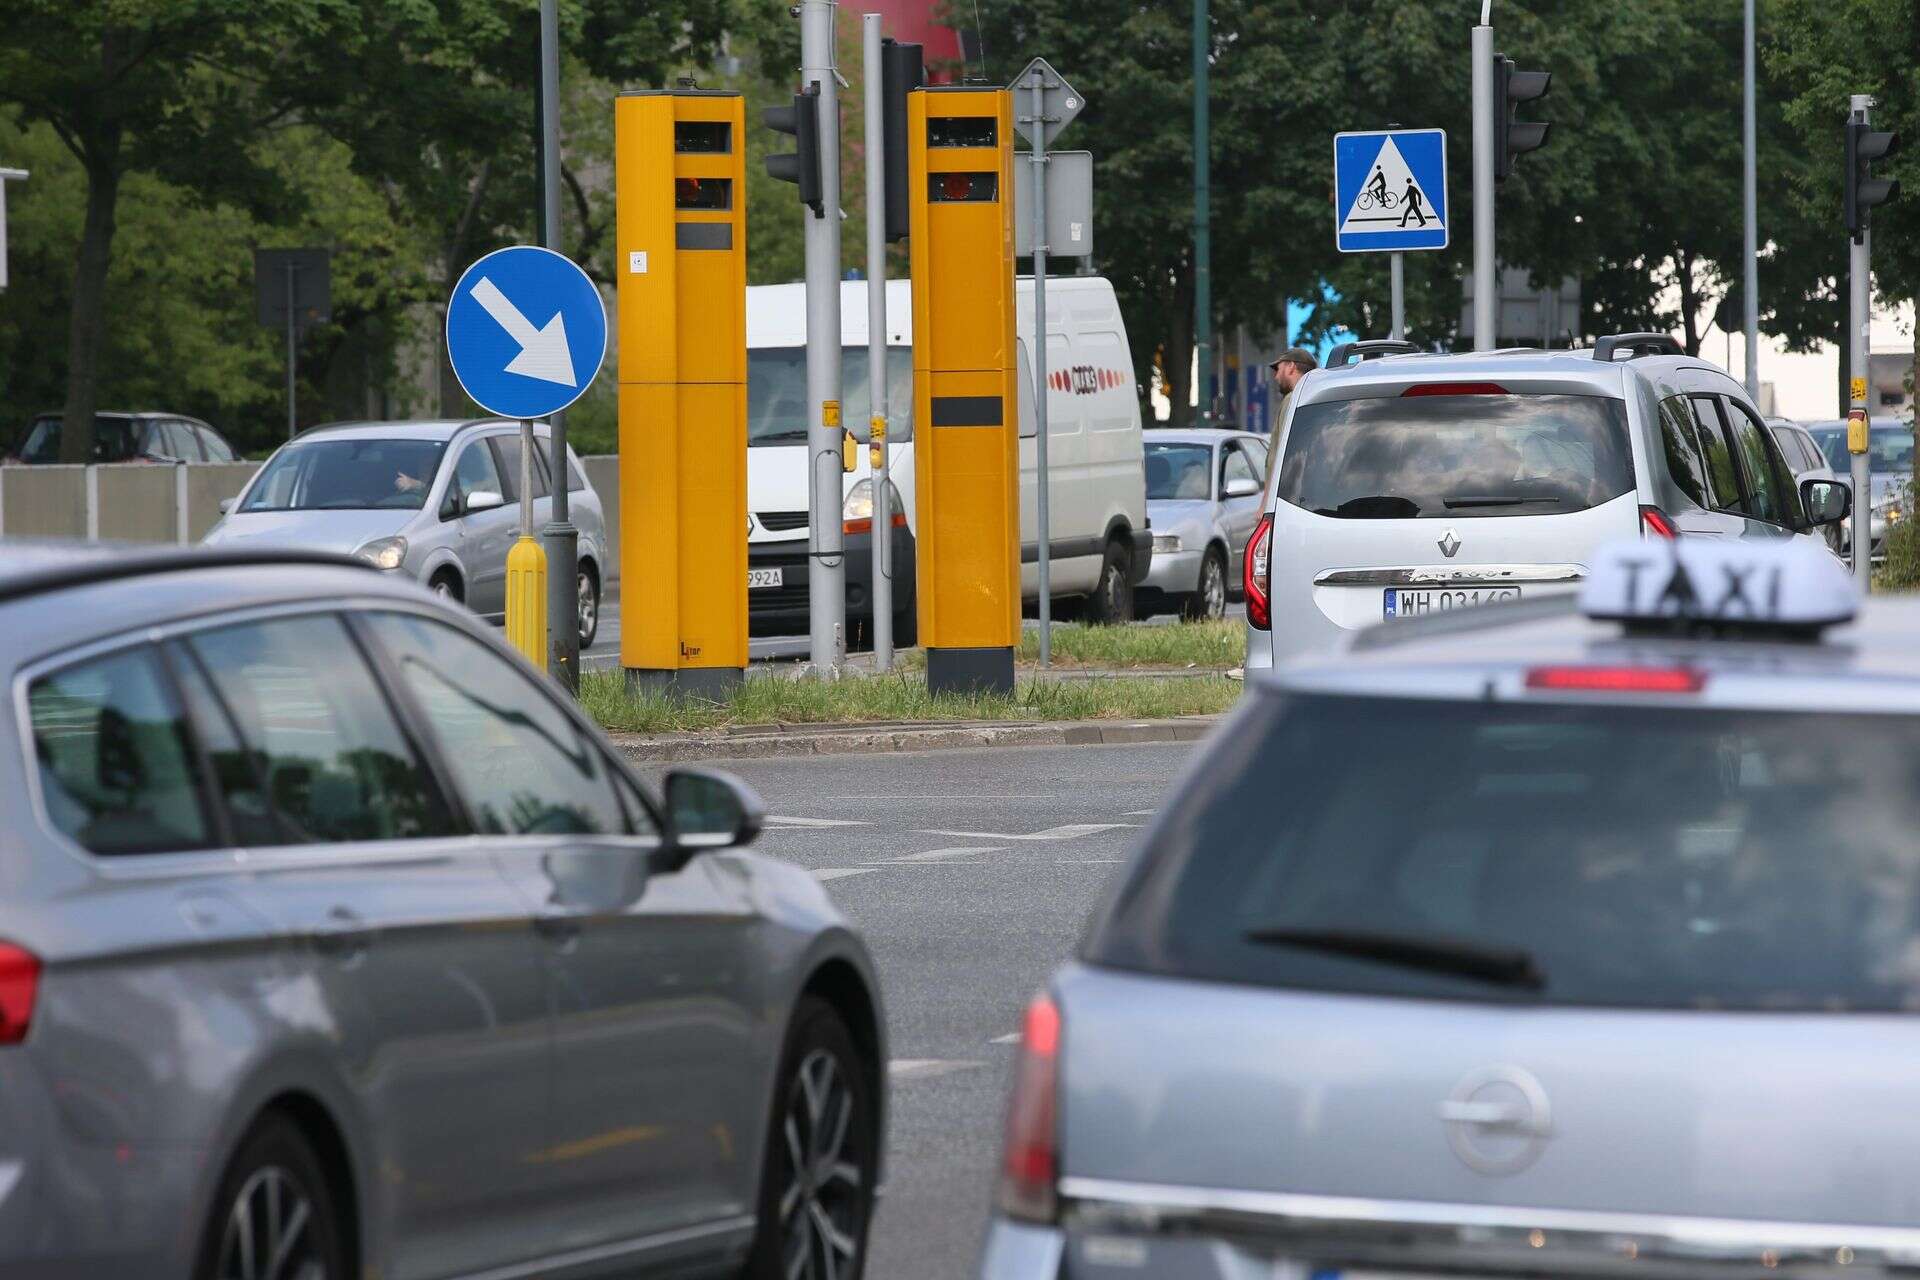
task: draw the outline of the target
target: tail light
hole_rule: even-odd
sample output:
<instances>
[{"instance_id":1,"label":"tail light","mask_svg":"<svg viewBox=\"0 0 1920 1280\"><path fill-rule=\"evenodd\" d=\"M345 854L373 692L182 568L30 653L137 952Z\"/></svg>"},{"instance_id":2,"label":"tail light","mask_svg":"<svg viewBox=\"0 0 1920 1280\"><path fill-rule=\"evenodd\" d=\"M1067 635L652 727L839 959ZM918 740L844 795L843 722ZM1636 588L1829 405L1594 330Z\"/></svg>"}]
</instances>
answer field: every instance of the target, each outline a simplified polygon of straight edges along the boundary
<instances>
[{"instance_id":1,"label":"tail light","mask_svg":"<svg viewBox=\"0 0 1920 1280\"><path fill-rule=\"evenodd\" d=\"M0 1045L17 1044L24 1041L29 1029L36 999L41 966L37 957L24 949L8 943L0 943Z\"/></svg>"},{"instance_id":2,"label":"tail light","mask_svg":"<svg viewBox=\"0 0 1920 1280\"><path fill-rule=\"evenodd\" d=\"M1672 539L1679 537L1679 531L1668 516L1656 506L1643 505L1639 508L1642 536Z\"/></svg>"},{"instance_id":3,"label":"tail light","mask_svg":"<svg viewBox=\"0 0 1920 1280\"><path fill-rule=\"evenodd\" d=\"M1056 1179L1058 1174L1057 1099L1061 1020L1058 1008L1046 992L1036 995L1025 1011L1021 1049L1008 1111L997 1202L1002 1212L1015 1219L1052 1223L1057 1213Z\"/></svg>"},{"instance_id":4,"label":"tail light","mask_svg":"<svg viewBox=\"0 0 1920 1280\"><path fill-rule=\"evenodd\" d=\"M1271 623L1269 567L1273 516L1269 513L1263 515L1247 546L1243 566L1243 584L1248 621L1257 630L1269 630Z\"/></svg>"}]
</instances>

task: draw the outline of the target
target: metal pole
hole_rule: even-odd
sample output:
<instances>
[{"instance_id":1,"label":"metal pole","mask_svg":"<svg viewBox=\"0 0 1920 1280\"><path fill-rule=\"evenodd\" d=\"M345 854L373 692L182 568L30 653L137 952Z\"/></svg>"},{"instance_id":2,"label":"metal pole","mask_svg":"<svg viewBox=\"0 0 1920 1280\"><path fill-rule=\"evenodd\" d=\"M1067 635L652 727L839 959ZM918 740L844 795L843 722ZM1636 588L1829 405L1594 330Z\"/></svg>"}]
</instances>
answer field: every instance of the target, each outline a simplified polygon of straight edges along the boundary
<instances>
[{"instance_id":1,"label":"metal pole","mask_svg":"<svg viewBox=\"0 0 1920 1280\"><path fill-rule=\"evenodd\" d=\"M295 302L296 290L296 267L289 261L286 267L286 319L287 419L288 439L292 440L297 432L296 395L296 366L297 358Z\"/></svg>"},{"instance_id":2,"label":"metal pole","mask_svg":"<svg viewBox=\"0 0 1920 1280\"><path fill-rule=\"evenodd\" d=\"M30 171L0 167L0 292L4 292L8 285L7 217L6 212L6 185L8 181L28 179Z\"/></svg>"},{"instance_id":3,"label":"metal pole","mask_svg":"<svg viewBox=\"0 0 1920 1280\"><path fill-rule=\"evenodd\" d=\"M1397 341L1403 340L1405 329L1405 300L1404 255L1398 251L1390 254L1391 306L1391 338Z\"/></svg>"},{"instance_id":4,"label":"metal pole","mask_svg":"<svg viewBox=\"0 0 1920 1280\"><path fill-rule=\"evenodd\" d=\"M1033 144L1030 154L1033 199L1032 222L1035 333L1031 345L1035 415L1037 584L1039 635L1038 661L1042 669L1051 666L1051 619L1048 334L1046 303L1047 261L1047 224L1045 106L1045 76L1037 68L1030 79ZM1205 262L1206 245L1205 216L1201 211L1197 225L1197 245L1201 263ZM1205 110L1197 107L1197 136L1203 136ZM1203 362L1197 367L1197 376L1205 377L1204 346L1200 347ZM1206 275L1203 265L1198 284L1204 297ZM1196 0L1197 11L1203 13L1207 0ZM1200 194L1197 207L1204 212L1205 196Z\"/></svg>"},{"instance_id":5,"label":"metal pole","mask_svg":"<svg viewBox=\"0 0 1920 1280\"><path fill-rule=\"evenodd\" d=\"M550 472L552 487L550 518L541 535L547 560L548 670L567 689L578 690L581 589L578 554L578 529L571 524L569 490L571 475L564 411L550 415ZM540 73L542 221L545 248L562 253L560 198L559 68L557 0L540 0Z\"/></svg>"},{"instance_id":6,"label":"metal pole","mask_svg":"<svg viewBox=\"0 0 1920 1280\"><path fill-rule=\"evenodd\" d=\"M1493 30L1489 23L1490 0L1483 9L1482 22L1473 29L1471 42L1473 215L1474 221L1474 350L1490 351L1496 347L1498 300L1495 259L1495 198L1494 115L1492 61L1494 54Z\"/></svg>"},{"instance_id":7,"label":"metal pole","mask_svg":"<svg viewBox=\"0 0 1920 1280\"><path fill-rule=\"evenodd\" d=\"M520 473L518 478L519 492L519 520L521 537L531 538L534 533L533 521L534 463L536 443L531 420L521 420L520 425Z\"/></svg>"},{"instance_id":8,"label":"metal pole","mask_svg":"<svg viewBox=\"0 0 1920 1280\"><path fill-rule=\"evenodd\" d=\"M875 12L863 15L864 132L866 160L868 339L870 427L869 468L872 491L872 563L871 580L872 639L877 670L886 671L893 667L893 609L891 569L890 448L888 443L887 286L885 207L885 171L882 34L883 16Z\"/></svg>"},{"instance_id":9,"label":"metal pole","mask_svg":"<svg viewBox=\"0 0 1920 1280\"><path fill-rule=\"evenodd\" d=\"M1870 232L1863 232L1858 241L1850 244L1850 321L1849 328L1850 412L1867 415L1865 424L1872 425L1865 394L1868 375L1871 284L1870 273ZM1870 454L1865 449L1851 454L1851 467L1854 507L1851 519L1853 571L1863 593L1870 590L1871 562L1871 509ZM1869 95L1852 95L1851 114L1863 123L1868 122L1874 99Z\"/></svg>"},{"instance_id":10,"label":"metal pole","mask_svg":"<svg viewBox=\"0 0 1920 1280\"><path fill-rule=\"evenodd\" d=\"M1755 0L1745 0L1744 59L1744 277L1745 385L1749 398L1758 406L1759 388L1757 193L1757 142L1755 88Z\"/></svg>"},{"instance_id":11,"label":"metal pole","mask_svg":"<svg viewBox=\"0 0 1920 1280\"><path fill-rule=\"evenodd\" d=\"M1208 385L1213 369L1211 354L1212 340L1210 242L1210 37L1209 0L1193 0L1193 96L1195 309L1194 314L1196 353L1194 377L1202 384L1194 390L1200 421L1211 422L1213 414Z\"/></svg>"},{"instance_id":12,"label":"metal pole","mask_svg":"<svg viewBox=\"0 0 1920 1280\"><path fill-rule=\"evenodd\" d=\"M807 314L807 389L810 453L810 558L809 573L810 661L817 674L837 674L845 654L845 570L843 524L844 496L842 450L843 430L839 420L841 377L839 122L835 60L836 4L831 0L800 0L802 85L819 85L818 109L823 217L805 213L805 287Z\"/></svg>"}]
</instances>

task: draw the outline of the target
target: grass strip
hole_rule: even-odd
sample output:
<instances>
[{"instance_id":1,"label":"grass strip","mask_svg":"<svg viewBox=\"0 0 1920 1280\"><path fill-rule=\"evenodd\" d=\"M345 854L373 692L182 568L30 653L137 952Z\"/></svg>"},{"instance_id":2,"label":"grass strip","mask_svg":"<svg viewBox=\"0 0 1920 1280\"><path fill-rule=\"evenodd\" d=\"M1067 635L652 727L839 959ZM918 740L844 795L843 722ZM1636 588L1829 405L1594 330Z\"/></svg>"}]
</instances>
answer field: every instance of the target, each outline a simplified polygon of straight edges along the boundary
<instances>
[{"instance_id":1,"label":"grass strip","mask_svg":"<svg viewBox=\"0 0 1920 1280\"><path fill-rule=\"evenodd\" d=\"M1180 622L1164 625L1095 626L1067 623L1054 624L1051 658L1055 665L1112 668L1149 667L1213 667L1223 670L1243 664L1246 625L1238 618L1207 622ZM1039 634L1031 626L1024 628L1016 661L1029 664L1038 661ZM901 651L897 664L908 670L925 670L924 650Z\"/></svg>"}]
</instances>

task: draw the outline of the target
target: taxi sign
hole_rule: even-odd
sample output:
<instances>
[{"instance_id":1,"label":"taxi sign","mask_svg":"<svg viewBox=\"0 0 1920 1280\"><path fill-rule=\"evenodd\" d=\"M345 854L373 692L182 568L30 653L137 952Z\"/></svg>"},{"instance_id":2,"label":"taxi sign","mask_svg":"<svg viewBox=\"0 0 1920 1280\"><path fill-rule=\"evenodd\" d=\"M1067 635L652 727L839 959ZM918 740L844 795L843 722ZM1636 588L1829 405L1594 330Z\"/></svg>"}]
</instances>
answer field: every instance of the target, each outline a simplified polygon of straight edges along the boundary
<instances>
[{"instance_id":1,"label":"taxi sign","mask_svg":"<svg viewBox=\"0 0 1920 1280\"><path fill-rule=\"evenodd\" d=\"M1713 626L1806 631L1850 620L1858 612L1859 594L1852 576L1826 548L1801 538L1770 542L1684 538L1669 540L1639 540L1611 543L1599 549L1581 596L1580 610L1590 617L1634 623L1690 622Z\"/></svg>"}]
</instances>

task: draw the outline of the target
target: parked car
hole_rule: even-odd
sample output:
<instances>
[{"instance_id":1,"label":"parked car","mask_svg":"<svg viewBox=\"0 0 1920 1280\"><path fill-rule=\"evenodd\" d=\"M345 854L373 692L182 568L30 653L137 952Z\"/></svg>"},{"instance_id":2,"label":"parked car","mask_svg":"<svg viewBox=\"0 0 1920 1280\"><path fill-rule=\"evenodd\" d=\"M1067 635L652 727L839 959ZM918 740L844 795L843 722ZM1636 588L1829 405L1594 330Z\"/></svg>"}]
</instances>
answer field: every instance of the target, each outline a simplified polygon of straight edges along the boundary
<instances>
[{"instance_id":1,"label":"parked car","mask_svg":"<svg viewBox=\"0 0 1920 1280\"><path fill-rule=\"evenodd\" d=\"M1136 610L1142 617L1174 610L1191 619L1222 618L1229 597L1241 594L1243 552L1259 519L1267 458L1267 438L1250 433L1205 428L1189 430L1157 429L1144 434L1144 454L1148 514L1153 533L1154 555L1148 575L1136 592Z\"/></svg>"},{"instance_id":2,"label":"parked car","mask_svg":"<svg viewBox=\"0 0 1920 1280\"><path fill-rule=\"evenodd\" d=\"M203 541L211 545L294 546L352 554L385 571L412 578L492 621L505 620L506 560L519 532L520 425L494 418L473 421L355 422L312 428L275 452L231 503ZM608 554L603 509L578 460L570 451L570 521L580 530L577 589L580 644L590 645L596 633ZM533 522L537 531L549 519L552 505L545 424L538 425Z\"/></svg>"},{"instance_id":3,"label":"parked car","mask_svg":"<svg viewBox=\"0 0 1920 1280\"><path fill-rule=\"evenodd\" d=\"M1739 383L1665 335L1627 334L1600 339L1593 350L1426 354L1410 343L1361 342L1334 349L1327 367L1306 374L1287 402L1263 518L1248 549L1248 668L1275 665L1369 624L1579 589L1590 553L1604 541L1623 536L1821 540L1779 446Z\"/></svg>"},{"instance_id":4,"label":"parked car","mask_svg":"<svg viewBox=\"0 0 1920 1280\"><path fill-rule=\"evenodd\" d=\"M1140 412L1125 324L1111 283L1098 277L1066 277L1049 282L1047 295L1059 318L1049 321L1049 502L1052 594L1099 621L1131 619L1134 589L1145 577L1153 556L1142 473ZM805 632L808 618L808 482L804 287L786 283L747 290L748 378L749 611L751 628L758 633ZM888 284L890 465L896 643L910 643L915 631L915 487L911 284L901 279ZM1032 280L1016 281L1023 600L1038 599L1035 422L1030 351L1033 319ZM858 472L847 474L843 517L849 627L858 631L871 615L872 480L864 449ZM865 422L869 411L866 284L842 284L843 421Z\"/></svg>"},{"instance_id":5,"label":"parked car","mask_svg":"<svg viewBox=\"0 0 1920 1280\"><path fill-rule=\"evenodd\" d=\"M1876 562L1886 558L1885 538L1890 526L1912 516L1914 469L1914 434L1910 425L1873 420L1869 430L1870 528L1870 556ZM1807 429L1819 445L1833 470L1844 480L1851 477L1851 456L1848 450L1845 419L1807 423ZM1843 544L1850 548L1851 520L1843 530Z\"/></svg>"},{"instance_id":6,"label":"parked car","mask_svg":"<svg viewBox=\"0 0 1920 1280\"><path fill-rule=\"evenodd\" d=\"M236 462L241 457L219 433L200 419L164 412L97 412L90 461L98 463ZM26 465L59 463L63 414L45 412L32 419L5 461Z\"/></svg>"},{"instance_id":7,"label":"parked car","mask_svg":"<svg viewBox=\"0 0 1920 1280\"><path fill-rule=\"evenodd\" d=\"M1817 479L1835 480L1850 485L1849 475L1834 472L1821 447L1810 432L1795 420L1779 417L1771 417L1766 420L1785 461L1798 480ZM1837 552L1844 551L1844 530L1839 526L1829 526L1826 531L1828 544Z\"/></svg>"},{"instance_id":8,"label":"parked car","mask_svg":"<svg viewBox=\"0 0 1920 1280\"><path fill-rule=\"evenodd\" d=\"M699 768L669 772L659 793L644 785L577 706L485 626L409 581L344 558L256 544L185 550L8 543L0 554L0 905L0 1275L108 1280L226 1280L233 1277L728 1275L858 1275L884 1142L884 1023L869 952L812 875L746 848L761 825L761 803L730 776Z\"/></svg>"}]
</instances>

